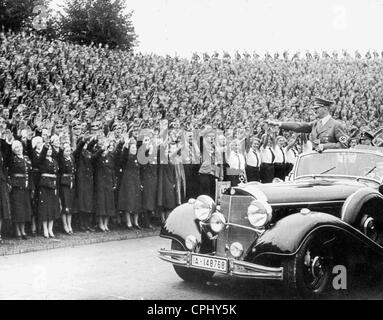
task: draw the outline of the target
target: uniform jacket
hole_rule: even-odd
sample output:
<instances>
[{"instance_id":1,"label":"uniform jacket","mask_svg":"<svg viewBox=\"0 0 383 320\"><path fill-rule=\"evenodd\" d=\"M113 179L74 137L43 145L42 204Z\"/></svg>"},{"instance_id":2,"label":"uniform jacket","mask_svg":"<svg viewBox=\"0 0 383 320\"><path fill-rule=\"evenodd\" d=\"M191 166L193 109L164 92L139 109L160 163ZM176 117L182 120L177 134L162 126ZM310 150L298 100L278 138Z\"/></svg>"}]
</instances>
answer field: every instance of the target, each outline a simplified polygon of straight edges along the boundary
<instances>
[{"instance_id":1,"label":"uniform jacket","mask_svg":"<svg viewBox=\"0 0 383 320\"><path fill-rule=\"evenodd\" d=\"M114 190L117 185L115 174L115 162L116 152L108 152L105 156L102 149L99 149L94 156L94 181L95 183L94 188L94 192L95 200L94 198L95 210L96 214L100 216L113 216L115 213L115 199Z\"/></svg>"},{"instance_id":2,"label":"uniform jacket","mask_svg":"<svg viewBox=\"0 0 383 320\"><path fill-rule=\"evenodd\" d=\"M75 209L82 212L93 212L94 205L93 201L94 186L93 173L94 175L93 166L93 148L97 142L94 140L89 142L86 151L84 148L86 141L82 139L79 141L75 151L74 152L74 156L76 168L75 183Z\"/></svg>"},{"instance_id":3,"label":"uniform jacket","mask_svg":"<svg viewBox=\"0 0 383 320\"><path fill-rule=\"evenodd\" d=\"M116 152L110 153L103 155L103 150L99 149L93 156L94 162L94 177L96 189L104 190L105 189L112 191L117 186L115 166L116 160L117 162L116 156L117 156Z\"/></svg>"},{"instance_id":4,"label":"uniform jacket","mask_svg":"<svg viewBox=\"0 0 383 320\"><path fill-rule=\"evenodd\" d=\"M31 175L32 171L32 167L31 162L28 156L24 155L20 157L11 154L9 158L8 166L9 168L8 172L9 174L12 187L16 187L26 189L34 190L34 185L33 180ZM14 175L26 175L26 177L18 177Z\"/></svg>"},{"instance_id":5,"label":"uniform jacket","mask_svg":"<svg viewBox=\"0 0 383 320\"><path fill-rule=\"evenodd\" d=\"M48 149L44 146L39 157L38 163L38 167L40 171L41 176L40 177L39 186L41 187L45 187L51 189L57 189L58 185L58 181L57 177L59 169L57 161L52 156L50 160L46 157L47 151ZM44 174L48 174L53 176L52 177L50 176L44 176ZM53 177L55 174L56 178Z\"/></svg>"},{"instance_id":6,"label":"uniform jacket","mask_svg":"<svg viewBox=\"0 0 383 320\"><path fill-rule=\"evenodd\" d=\"M64 185L67 186L71 188L74 186L75 172L75 165L73 155L68 158L64 157L64 153L62 149L61 148L58 154L59 173L60 175L60 185Z\"/></svg>"},{"instance_id":7,"label":"uniform jacket","mask_svg":"<svg viewBox=\"0 0 383 320\"><path fill-rule=\"evenodd\" d=\"M139 162L136 155L130 154L128 148L124 148L121 158L122 172L121 183L119 192L118 203L118 209L122 211L139 213L141 211L142 207L141 177L140 172L140 167ZM156 183L153 180L152 183Z\"/></svg>"},{"instance_id":8,"label":"uniform jacket","mask_svg":"<svg viewBox=\"0 0 383 320\"><path fill-rule=\"evenodd\" d=\"M281 126L282 129L289 130L297 132L306 133L310 133L310 139L315 146L319 144L323 144L323 149L334 149L347 148L348 139L345 128L340 122L336 120L331 117L323 126L320 119L312 122L306 123L299 123L293 122L283 123Z\"/></svg>"}]
</instances>

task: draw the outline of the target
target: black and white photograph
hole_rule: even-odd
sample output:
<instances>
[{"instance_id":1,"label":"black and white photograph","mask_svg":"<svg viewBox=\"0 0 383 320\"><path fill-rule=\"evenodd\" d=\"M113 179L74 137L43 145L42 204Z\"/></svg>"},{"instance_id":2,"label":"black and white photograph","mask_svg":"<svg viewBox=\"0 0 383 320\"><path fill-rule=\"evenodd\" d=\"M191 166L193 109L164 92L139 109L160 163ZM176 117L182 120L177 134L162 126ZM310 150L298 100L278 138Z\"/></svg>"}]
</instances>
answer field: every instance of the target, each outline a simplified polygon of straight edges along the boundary
<instances>
[{"instance_id":1,"label":"black and white photograph","mask_svg":"<svg viewBox=\"0 0 383 320\"><path fill-rule=\"evenodd\" d=\"M0 300L111 300L154 301L143 311L147 319L166 318L229 316L238 319L241 300L383 300L383 110L383 0L326 0L322 1L280 0L0 0ZM170 306L171 301L197 301L185 307Z\"/></svg>"}]
</instances>

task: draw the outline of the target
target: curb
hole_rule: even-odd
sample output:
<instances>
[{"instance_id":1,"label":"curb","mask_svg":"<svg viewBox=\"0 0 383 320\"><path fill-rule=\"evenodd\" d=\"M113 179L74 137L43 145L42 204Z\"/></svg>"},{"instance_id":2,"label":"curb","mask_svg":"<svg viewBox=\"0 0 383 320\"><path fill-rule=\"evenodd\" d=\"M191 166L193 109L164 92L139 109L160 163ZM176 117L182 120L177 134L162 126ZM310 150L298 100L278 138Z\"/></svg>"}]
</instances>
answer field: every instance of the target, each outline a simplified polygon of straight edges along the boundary
<instances>
[{"instance_id":1,"label":"curb","mask_svg":"<svg viewBox=\"0 0 383 320\"><path fill-rule=\"evenodd\" d=\"M82 232L77 232L71 236L63 234L56 234L56 239L46 239L40 236L26 240L4 239L4 243L0 247L0 256L19 254L38 251L69 247L74 247L105 242L127 240L148 237L159 236L160 228L153 230L127 231L120 230L112 231L108 233L104 233L96 232L92 233Z\"/></svg>"}]
</instances>

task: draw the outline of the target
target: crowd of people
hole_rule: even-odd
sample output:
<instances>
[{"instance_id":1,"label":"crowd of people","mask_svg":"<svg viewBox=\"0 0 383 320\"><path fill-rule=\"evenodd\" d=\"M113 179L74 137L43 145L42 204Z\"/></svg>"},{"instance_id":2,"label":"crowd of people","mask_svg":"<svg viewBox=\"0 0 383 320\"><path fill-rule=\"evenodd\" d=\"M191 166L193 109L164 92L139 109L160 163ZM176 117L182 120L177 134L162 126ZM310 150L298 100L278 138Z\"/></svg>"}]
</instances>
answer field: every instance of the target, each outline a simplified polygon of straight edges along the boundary
<instances>
[{"instance_id":1,"label":"crowd of people","mask_svg":"<svg viewBox=\"0 0 383 320\"><path fill-rule=\"evenodd\" d=\"M264 120L273 119L284 121L313 121L316 115L307 108L316 96L330 96L335 102L331 107L331 115L343 123L351 142L362 132L378 131L383 115L383 60L380 56L362 57L320 55L298 56L267 56L263 59L255 55L195 55L191 59L111 50L104 46L82 46L59 41L50 41L26 32L0 34L0 135L1 141L0 178L0 231L2 219L11 219L18 239L27 238L26 224L33 236L40 230L45 238L54 238L54 223L60 219L64 233L73 234L72 215L79 218L80 230L94 231L95 224L100 231L108 232L111 218L129 228L152 228L154 215L164 222L168 212L189 198L202 194L215 195L215 181L231 181L233 186L243 181L271 182L276 178L284 180L291 170L308 136L304 134L297 134L268 126Z\"/></svg>"}]
</instances>

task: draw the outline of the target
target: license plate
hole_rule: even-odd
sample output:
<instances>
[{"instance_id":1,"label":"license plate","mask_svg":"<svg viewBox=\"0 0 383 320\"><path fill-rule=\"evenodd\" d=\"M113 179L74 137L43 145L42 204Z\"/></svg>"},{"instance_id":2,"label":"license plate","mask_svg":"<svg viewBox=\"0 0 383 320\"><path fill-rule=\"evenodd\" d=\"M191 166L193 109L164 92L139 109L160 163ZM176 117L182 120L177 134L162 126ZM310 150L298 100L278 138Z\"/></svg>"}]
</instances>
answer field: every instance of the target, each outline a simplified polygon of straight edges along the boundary
<instances>
[{"instance_id":1,"label":"license plate","mask_svg":"<svg viewBox=\"0 0 383 320\"><path fill-rule=\"evenodd\" d=\"M198 255L192 254L191 257L191 265L198 268L225 273L227 272L227 260L225 259L219 258L215 258Z\"/></svg>"}]
</instances>

